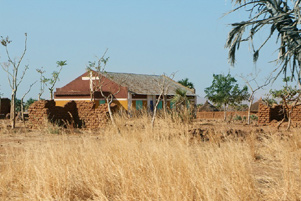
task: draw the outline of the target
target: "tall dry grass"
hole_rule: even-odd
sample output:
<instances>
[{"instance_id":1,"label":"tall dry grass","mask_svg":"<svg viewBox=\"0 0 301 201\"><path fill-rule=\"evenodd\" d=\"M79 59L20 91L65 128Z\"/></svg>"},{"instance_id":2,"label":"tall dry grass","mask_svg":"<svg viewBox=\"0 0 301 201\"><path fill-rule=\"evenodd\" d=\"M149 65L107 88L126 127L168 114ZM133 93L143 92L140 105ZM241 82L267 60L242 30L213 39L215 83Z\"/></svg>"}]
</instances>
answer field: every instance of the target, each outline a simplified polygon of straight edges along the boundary
<instances>
[{"instance_id":1,"label":"tall dry grass","mask_svg":"<svg viewBox=\"0 0 301 201\"><path fill-rule=\"evenodd\" d=\"M0 200L299 200L301 196L300 190L301 186L300 176L301 172L301 137L295 133L293 137L273 136L264 137L259 140L256 133L252 133L244 140L227 140L203 142L196 140L192 140L187 131L192 126L170 118L160 118L156 120L155 128L152 130L150 126L150 118L144 115L125 120L127 117L115 119L121 130L122 136L118 135L113 127L109 127L105 130L91 132L87 131L82 134L47 134L47 130L41 131L37 138L43 140L37 140L18 149L9 146L5 148L0 161ZM210 135L217 135L212 130Z\"/></svg>"}]
</instances>

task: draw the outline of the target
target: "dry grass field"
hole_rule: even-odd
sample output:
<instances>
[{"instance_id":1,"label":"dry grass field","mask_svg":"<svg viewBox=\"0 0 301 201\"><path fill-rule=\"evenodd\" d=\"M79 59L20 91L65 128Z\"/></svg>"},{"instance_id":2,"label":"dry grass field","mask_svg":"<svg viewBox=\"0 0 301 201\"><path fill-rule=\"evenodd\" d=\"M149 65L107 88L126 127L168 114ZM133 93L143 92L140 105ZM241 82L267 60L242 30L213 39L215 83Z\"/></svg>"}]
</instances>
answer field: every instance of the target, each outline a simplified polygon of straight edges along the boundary
<instances>
[{"instance_id":1,"label":"dry grass field","mask_svg":"<svg viewBox=\"0 0 301 201\"><path fill-rule=\"evenodd\" d=\"M228 123L209 121L201 121L188 124L169 118L157 120L153 131L150 126L150 118L144 116L130 119L118 118L117 123L121 130L121 135L116 134L115 129L110 126L104 130L91 131L72 129L61 129L51 126L32 131L22 128L12 131L6 128L6 122L2 121L0 133L0 200L171 200L301 200L301 136L300 129L295 129L290 132L278 131L269 127L247 126L240 123Z\"/></svg>"}]
</instances>

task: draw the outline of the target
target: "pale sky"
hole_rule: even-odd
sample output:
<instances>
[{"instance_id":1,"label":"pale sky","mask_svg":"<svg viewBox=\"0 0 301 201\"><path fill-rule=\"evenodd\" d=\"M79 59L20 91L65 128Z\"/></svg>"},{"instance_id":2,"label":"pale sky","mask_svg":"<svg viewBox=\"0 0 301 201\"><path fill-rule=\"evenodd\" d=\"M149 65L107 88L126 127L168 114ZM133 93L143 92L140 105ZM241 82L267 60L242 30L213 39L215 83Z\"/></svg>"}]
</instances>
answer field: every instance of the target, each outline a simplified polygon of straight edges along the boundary
<instances>
[{"instance_id":1,"label":"pale sky","mask_svg":"<svg viewBox=\"0 0 301 201\"><path fill-rule=\"evenodd\" d=\"M9 47L12 57L17 58L21 55L24 45L24 33L28 33L27 53L21 65L21 71L27 63L30 68L26 74L22 85L18 90L17 98L21 98L32 82L40 78L35 69L43 67L47 71L46 76L50 76L51 72L56 70L56 60L67 60L67 66L61 71L60 80L56 85L56 89L63 86L85 72L86 66L89 61L94 61L108 48L107 55L110 57L106 71L146 74L169 74L176 72L175 81L186 78L194 83L198 96L205 97L204 89L212 84L212 74L229 73L236 77L241 86L245 83L237 76L242 74L246 76L253 71L255 66L252 61L252 56L247 43L243 45L237 55L237 64L231 68L227 61L227 51L224 47L228 33L230 29L229 23L245 20L247 16L243 10L225 17L221 16L233 8L230 0L218 0L214 1L200 0L103 0L0 0L1 11L0 16L0 36L8 36L13 41ZM257 82L261 82L275 68L275 64L268 62L278 58L274 39L263 50L256 67L262 70ZM6 73L0 68L0 91L6 97L10 97L11 91L8 84ZM26 99L31 97L37 99L39 91L39 84L36 84ZM0 62L7 61L4 46L0 46ZM47 89L42 97L48 99L50 95ZM255 97L260 97L270 89L258 93ZM282 84L276 82L272 88L279 88ZM258 37L259 41L265 39L264 34Z\"/></svg>"}]
</instances>

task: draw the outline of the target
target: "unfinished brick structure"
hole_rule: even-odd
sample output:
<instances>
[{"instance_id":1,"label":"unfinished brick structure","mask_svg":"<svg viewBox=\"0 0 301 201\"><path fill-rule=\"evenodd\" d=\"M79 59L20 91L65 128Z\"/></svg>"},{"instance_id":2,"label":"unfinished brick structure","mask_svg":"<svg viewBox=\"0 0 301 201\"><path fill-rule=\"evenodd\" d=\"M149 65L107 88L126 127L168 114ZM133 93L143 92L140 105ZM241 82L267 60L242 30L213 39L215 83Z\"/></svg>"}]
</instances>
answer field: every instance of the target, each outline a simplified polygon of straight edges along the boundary
<instances>
[{"instance_id":1,"label":"unfinished brick structure","mask_svg":"<svg viewBox=\"0 0 301 201\"><path fill-rule=\"evenodd\" d=\"M268 106L263 104L260 104L259 107L258 119L258 123L263 124L269 123L274 120L280 121L281 120L284 118L284 114L283 107L280 105L278 105L271 107ZM294 121L301 121L301 105L294 107L292 114L291 115L291 120Z\"/></svg>"},{"instance_id":2,"label":"unfinished brick structure","mask_svg":"<svg viewBox=\"0 0 301 201\"><path fill-rule=\"evenodd\" d=\"M30 106L28 110L29 114L29 121L30 127L35 128L45 125L45 123L50 122L62 126L71 125L77 128L84 128L93 129L100 128L105 126L108 120L108 115L107 104L103 104L95 108L95 102L75 101L71 101L64 105L64 107L56 106L54 101L41 100L35 102ZM113 109L117 105L112 104Z\"/></svg>"}]
</instances>

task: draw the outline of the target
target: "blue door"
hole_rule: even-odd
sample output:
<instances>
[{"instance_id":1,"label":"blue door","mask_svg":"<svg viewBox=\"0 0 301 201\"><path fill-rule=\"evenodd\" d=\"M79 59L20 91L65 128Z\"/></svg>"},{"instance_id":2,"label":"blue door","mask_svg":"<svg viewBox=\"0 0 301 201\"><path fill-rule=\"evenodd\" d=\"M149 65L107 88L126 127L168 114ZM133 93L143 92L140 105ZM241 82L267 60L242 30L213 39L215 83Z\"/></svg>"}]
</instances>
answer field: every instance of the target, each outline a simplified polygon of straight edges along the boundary
<instances>
[{"instance_id":1,"label":"blue door","mask_svg":"<svg viewBox=\"0 0 301 201\"><path fill-rule=\"evenodd\" d=\"M154 109L153 100L150 100L150 110L153 112Z\"/></svg>"}]
</instances>

